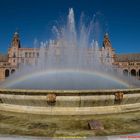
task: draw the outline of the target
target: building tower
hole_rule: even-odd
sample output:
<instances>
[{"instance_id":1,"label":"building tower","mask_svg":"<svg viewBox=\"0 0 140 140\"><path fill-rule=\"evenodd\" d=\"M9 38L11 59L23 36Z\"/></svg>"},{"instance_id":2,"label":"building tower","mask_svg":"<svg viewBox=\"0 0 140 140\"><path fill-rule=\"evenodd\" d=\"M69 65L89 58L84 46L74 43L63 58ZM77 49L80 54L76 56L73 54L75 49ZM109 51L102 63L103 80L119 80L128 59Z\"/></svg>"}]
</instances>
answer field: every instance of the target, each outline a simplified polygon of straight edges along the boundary
<instances>
[{"instance_id":1,"label":"building tower","mask_svg":"<svg viewBox=\"0 0 140 140\"><path fill-rule=\"evenodd\" d=\"M9 63L14 66L18 66L19 52L20 47L21 47L20 43L20 39L19 34L18 32L15 32L13 36L12 43L11 41L11 46L8 51Z\"/></svg>"},{"instance_id":2,"label":"building tower","mask_svg":"<svg viewBox=\"0 0 140 140\"><path fill-rule=\"evenodd\" d=\"M104 37L103 44L102 52L104 61L104 63L111 65L114 63L114 59L115 53L113 47L112 49L111 41L110 41L108 33L106 33Z\"/></svg>"},{"instance_id":3,"label":"building tower","mask_svg":"<svg viewBox=\"0 0 140 140\"><path fill-rule=\"evenodd\" d=\"M104 36L103 45L104 48L112 48L112 47L109 37L108 33L107 32Z\"/></svg>"},{"instance_id":4,"label":"building tower","mask_svg":"<svg viewBox=\"0 0 140 140\"><path fill-rule=\"evenodd\" d=\"M17 32L15 32L13 37L11 47L18 48L20 48L20 40L19 33Z\"/></svg>"}]
</instances>

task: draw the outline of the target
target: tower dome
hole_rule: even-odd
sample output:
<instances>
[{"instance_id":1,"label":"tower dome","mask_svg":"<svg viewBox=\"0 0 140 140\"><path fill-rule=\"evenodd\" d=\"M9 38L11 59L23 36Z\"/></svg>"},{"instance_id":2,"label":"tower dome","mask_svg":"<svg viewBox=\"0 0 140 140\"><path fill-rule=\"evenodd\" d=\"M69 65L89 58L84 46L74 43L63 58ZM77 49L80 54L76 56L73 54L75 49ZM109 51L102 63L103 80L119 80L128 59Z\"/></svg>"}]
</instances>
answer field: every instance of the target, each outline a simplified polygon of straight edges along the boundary
<instances>
[{"instance_id":1,"label":"tower dome","mask_svg":"<svg viewBox=\"0 0 140 140\"><path fill-rule=\"evenodd\" d=\"M111 41L110 41L108 33L105 33L104 37L103 46L105 48L112 48Z\"/></svg>"},{"instance_id":2,"label":"tower dome","mask_svg":"<svg viewBox=\"0 0 140 140\"><path fill-rule=\"evenodd\" d=\"M16 31L13 36L12 43L12 47L20 48L20 40L19 33Z\"/></svg>"}]
</instances>

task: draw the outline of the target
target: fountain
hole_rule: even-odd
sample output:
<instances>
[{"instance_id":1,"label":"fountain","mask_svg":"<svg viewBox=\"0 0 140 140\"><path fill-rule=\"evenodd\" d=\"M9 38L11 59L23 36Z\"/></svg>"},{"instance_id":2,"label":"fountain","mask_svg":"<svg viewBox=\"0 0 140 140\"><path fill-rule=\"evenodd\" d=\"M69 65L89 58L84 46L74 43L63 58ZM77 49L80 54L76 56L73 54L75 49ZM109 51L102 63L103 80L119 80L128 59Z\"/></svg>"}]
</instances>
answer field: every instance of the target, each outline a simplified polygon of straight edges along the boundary
<instances>
[{"instance_id":1,"label":"fountain","mask_svg":"<svg viewBox=\"0 0 140 140\"><path fill-rule=\"evenodd\" d=\"M55 40L46 41L46 43L42 42L39 51L39 56L37 65L28 66L26 65L20 69L6 80L0 87L0 94L1 104L0 109L3 110L5 109L18 112L27 112L40 114L63 115L76 115L113 113L132 111L137 109L139 111L140 102L139 104L140 98L139 89L132 89L136 86L132 82L133 80L128 79L124 76L115 71L112 62L112 58L110 58L111 62L109 61L105 62L108 57L108 51L104 47L100 48L97 41L92 38L92 36L94 29L94 22L92 21L86 26L81 19L79 30L76 28L74 16L74 12L72 8L70 8L66 25L59 27L54 26L53 29L57 36ZM48 99L51 99L50 104ZM101 62L101 56L103 59Z\"/></svg>"},{"instance_id":2,"label":"fountain","mask_svg":"<svg viewBox=\"0 0 140 140\"><path fill-rule=\"evenodd\" d=\"M8 79L6 81L1 87L7 88L24 89L33 89L68 90L76 90L99 89L105 89L128 88L132 83L128 83L128 79L122 75L113 71L114 67L112 66L112 62L108 64L108 63L104 62L107 58L108 50L103 48L105 47L100 48L97 41L94 41L93 37L94 27L94 22L92 21L86 26L82 19L80 24L79 31L75 25L74 12L72 8L70 8L66 25L59 27L54 26L53 29L57 36L55 40L46 41L45 43L41 42L39 53L38 64L29 67L25 65L21 70L19 67L19 71L14 74ZM103 58L103 60L100 59ZM108 58L111 59L113 58Z\"/></svg>"},{"instance_id":3,"label":"fountain","mask_svg":"<svg viewBox=\"0 0 140 140\"><path fill-rule=\"evenodd\" d=\"M73 9L71 8L68 15L67 24L59 28L55 26L53 28L57 36L55 40L46 41L41 43L39 51L39 56L36 63L31 66L25 65L20 66L18 71L11 75L5 82L0 85L0 106L1 116L0 120L2 121L1 130L9 134L34 135L53 136L57 137L69 135L70 136L82 136L105 135L135 132L138 132L139 128L138 123L139 123L140 99L140 92L139 83L120 74L115 69L116 69L112 64L112 58L108 58L108 50L103 47L100 48L97 41L91 37L94 30L94 23L92 20L89 25L85 25L82 21L80 24L79 30L76 28ZM87 125L88 127L89 122L98 122L98 124L105 125L105 130L95 131L88 130ZM125 122L130 122L130 127L129 125ZM119 116L115 116L118 112ZM93 119L99 119L98 120L93 121ZM6 116L7 113L11 114Z\"/></svg>"}]
</instances>

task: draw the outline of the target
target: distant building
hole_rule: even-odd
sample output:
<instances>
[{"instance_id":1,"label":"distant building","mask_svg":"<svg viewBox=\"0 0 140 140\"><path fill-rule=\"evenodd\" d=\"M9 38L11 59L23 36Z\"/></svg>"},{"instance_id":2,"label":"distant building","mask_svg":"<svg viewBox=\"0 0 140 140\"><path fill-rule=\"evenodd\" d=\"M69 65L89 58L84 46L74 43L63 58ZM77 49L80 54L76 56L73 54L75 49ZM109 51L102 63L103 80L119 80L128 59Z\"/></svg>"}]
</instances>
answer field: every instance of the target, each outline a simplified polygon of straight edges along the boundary
<instances>
[{"instance_id":1,"label":"distant building","mask_svg":"<svg viewBox=\"0 0 140 140\"><path fill-rule=\"evenodd\" d=\"M9 48L8 53L9 54L5 55L0 54L0 81L3 81L18 69L20 65L33 65L37 63L39 55L39 48L22 48L19 35L17 32L15 32L11 43L11 47ZM109 65L113 65L113 66L118 68L119 72L120 72L128 76L134 76L139 79L140 79L140 53L136 54L116 54L114 49L112 47L108 34L106 33L104 37L103 44L102 48L100 48L100 59L101 63L104 63ZM92 52L89 48L89 52L92 56ZM57 50L56 53L58 52ZM58 55L57 53L56 55ZM57 43L56 44L57 46Z\"/></svg>"}]
</instances>

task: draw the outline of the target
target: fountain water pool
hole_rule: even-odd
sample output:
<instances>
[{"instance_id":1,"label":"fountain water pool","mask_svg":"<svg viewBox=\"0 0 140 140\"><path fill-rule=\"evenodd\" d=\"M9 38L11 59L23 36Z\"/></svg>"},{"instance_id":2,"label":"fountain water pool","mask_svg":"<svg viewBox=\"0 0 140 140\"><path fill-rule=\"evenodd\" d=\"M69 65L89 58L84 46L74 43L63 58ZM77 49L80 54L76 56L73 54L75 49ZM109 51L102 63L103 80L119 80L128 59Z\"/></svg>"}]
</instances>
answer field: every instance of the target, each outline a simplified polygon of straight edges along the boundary
<instances>
[{"instance_id":1,"label":"fountain water pool","mask_svg":"<svg viewBox=\"0 0 140 140\"><path fill-rule=\"evenodd\" d=\"M5 84L8 88L21 89L37 89L60 90L80 90L85 89L83 90L102 89L123 88L127 88L130 86L122 80L116 78L110 75L104 74L97 72L89 71L85 71L67 70L53 70L49 71L41 71L36 73L30 74L26 74L25 76L18 78L14 81L13 80L10 82L8 81L7 85ZM40 83L42 84L37 84Z\"/></svg>"}]
</instances>

